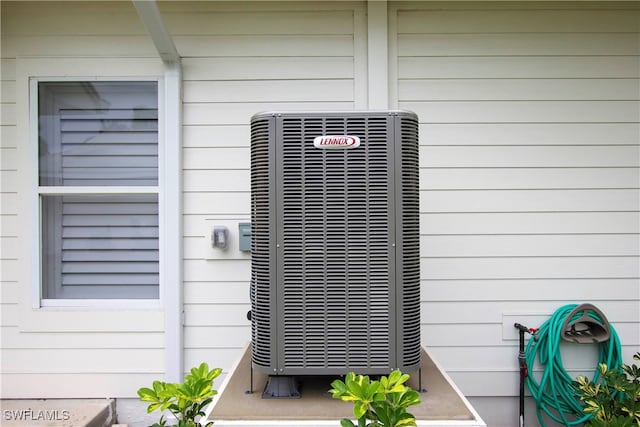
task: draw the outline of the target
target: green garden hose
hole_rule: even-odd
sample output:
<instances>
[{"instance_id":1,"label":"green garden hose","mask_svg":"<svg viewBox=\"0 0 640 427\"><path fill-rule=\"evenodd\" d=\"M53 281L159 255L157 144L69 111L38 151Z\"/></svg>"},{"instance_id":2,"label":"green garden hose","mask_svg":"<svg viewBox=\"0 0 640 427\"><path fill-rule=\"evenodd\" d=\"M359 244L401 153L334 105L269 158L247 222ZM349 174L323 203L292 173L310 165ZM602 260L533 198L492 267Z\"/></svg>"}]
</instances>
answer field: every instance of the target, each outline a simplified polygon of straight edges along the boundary
<instances>
[{"instance_id":1,"label":"green garden hose","mask_svg":"<svg viewBox=\"0 0 640 427\"><path fill-rule=\"evenodd\" d=\"M569 304L558 309L538 330L528 342L525 352L526 363L529 368L529 374L526 379L526 383L536 403L536 413L541 426L545 426L543 412L551 419L566 426L574 426L583 424L591 418L591 414L585 415L583 411L583 407L572 385L574 379L565 371L560 350L560 344L563 332L562 328L563 324L567 319L578 306L577 304ZM612 325L609 325L610 331L609 340L595 344L599 346L599 356L598 365L603 362L610 368L618 368L622 363L621 349L618 336ZM538 381L533 374L537 355L539 365L542 369L542 375ZM588 316L601 323L606 322L606 319L600 319L598 313L589 310ZM593 383L598 381L599 373L597 365L592 378Z\"/></svg>"}]
</instances>

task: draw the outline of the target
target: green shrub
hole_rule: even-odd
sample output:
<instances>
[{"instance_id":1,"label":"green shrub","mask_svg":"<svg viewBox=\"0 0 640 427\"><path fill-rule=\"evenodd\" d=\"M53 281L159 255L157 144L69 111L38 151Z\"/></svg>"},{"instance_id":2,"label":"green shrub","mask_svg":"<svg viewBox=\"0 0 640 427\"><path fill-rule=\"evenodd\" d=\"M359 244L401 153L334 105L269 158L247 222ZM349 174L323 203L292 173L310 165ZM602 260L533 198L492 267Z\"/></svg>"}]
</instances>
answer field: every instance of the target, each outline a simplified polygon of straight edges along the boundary
<instances>
[{"instance_id":1,"label":"green shrub","mask_svg":"<svg viewBox=\"0 0 640 427\"><path fill-rule=\"evenodd\" d=\"M202 363L199 367L191 369L190 373L185 378L184 383L169 383L158 381L154 381L151 388L140 388L137 392L141 400L150 403L146 411L150 413L158 409L162 411L169 410L178 422L175 426L182 427L200 427L199 419L205 415L204 410L218 392L213 389L213 380L223 372L220 368L209 369L207 363ZM163 427L168 425L162 414L160 420L151 427ZM213 422L208 422L205 427L213 426Z\"/></svg>"},{"instance_id":2,"label":"green shrub","mask_svg":"<svg viewBox=\"0 0 640 427\"><path fill-rule=\"evenodd\" d=\"M585 414L592 414L592 418L585 425L592 427L633 427L640 426L640 367L633 365L622 365L620 369L609 369L605 363L599 365L600 379L596 384L583 376L579 376L573 383L581 400L585 403L584 410ZM640 351L633 356L633 360L640 360Z\"/></svg>"},{"instance_id":3,"label":"green shrub","mask_svg":"<svg viewBox=\"0 0 640 427\"><path fill-rule=\"evenodd\" d=\"M368 376L358 375L352 372L347 374L344 381L336 380L331 383L332 388L330 392L334 398L354 403L354 415L358 422L357 427L404 427L416 426L415 417L407 411L408 406L420 404L419 393L403 384L409 379L409 375L403 374L398 370L394 370L388 377L382 376L379 381L371 381ZM341 419L341 427L356 427L350 419Z\"/></svg>"}]
</instances>

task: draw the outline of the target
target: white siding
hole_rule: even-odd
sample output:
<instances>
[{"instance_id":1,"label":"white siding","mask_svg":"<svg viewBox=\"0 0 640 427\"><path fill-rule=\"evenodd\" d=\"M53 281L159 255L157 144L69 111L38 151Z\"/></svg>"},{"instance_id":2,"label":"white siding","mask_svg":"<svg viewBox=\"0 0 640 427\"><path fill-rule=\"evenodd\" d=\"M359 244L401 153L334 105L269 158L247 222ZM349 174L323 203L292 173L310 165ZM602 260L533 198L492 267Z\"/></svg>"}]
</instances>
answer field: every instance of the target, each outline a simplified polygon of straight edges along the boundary
<instances>
[{"instance_id":1,"label":"white siding","mask_svg":"<svg viewBox=\"0 0 640 427\"><path fill-rule=\"evenodd\" d=\"M2 2L1 99L2 115L0 153L1 204L0 263L1 278L0 325L2 348L2 398L27 398L134 397L138 387L147 385L164 374L162 310L156 309L145 310L111 309L32 309L32 262L34 258L32 213L29 208L34 189L30 186L32 173L36 165L27 162L35 157L28 136L28 76L21 75L20 64L33 63L45 64L39 75L54 77L65 76L58 71L65 68L72 73L78 69L87 70L86 77L109 75L131 76L131 72L145 74L139 62L158 62L156 52L131 3L125 2L101 3L72 3ZM87 65L101 55L109 58L111 68L106 71L104 64L92 67ZM131 67L119 68L123 60ZM57 384L43 388L42 384Z\"/></svg>"},{"instance_id":2,"label":"white siding","mask_svg":"<svg viewBox=\"0 0 640 427\"><path fill-rule=\"evenodd\" d=\"M605 312L620 334L626 361L640 346L640 11L636 5L605 4L463 3L410 3L393 5L389 18L397 33L390 46L398 59L390 65L398 80L393 89L399 107L415 110L421 119L421 197L423 340L466 395L480 398L518 395L517 335L512 323L520 321L534 328L565 303L593 302ZM483 398L481 414L490 426L515 425L515 416L506 420L498 409L506 400L495 399L493 406ZM586 359L567 360L569 370L593 369Z\"/></svg>"},{"instance_id":3,"label":"white siding","mask_svg":"<svg viewBox=\"0 0 640 427\"><path fill-rule=\"evenodd\" d=\"M361 44L363 8L347 2L306 4L302 2L231 4L212 2L198 2L190 4L159 4L166 22L183 57L184 77L184 234L185 370L203 360L228 370L250 339L249 323L246 317L249 308L249 281L250 267L248 255L227 255L210 249L210 228L218 219L229 225L233 239L237 239L237 222L250 217L249 142L249 124L251 116L261 111L288 110L353 109L364 102L357 94L364 81L356 81L356 65L365 60Z\"/></svg>"},{"instance_id":4,"label":"white siding","mask_svg":"<svg viewBox=\"0 0 640 427\"><path fill-rule=\"evenodd\" d=\"M389 3L389 96L392 106L416 110L421 120L422 339L466 394L482 404L481 414L492 426L513 425L498 408L517 394L517 344L513 320L540 322L565 302L593 301L610 317L621 336L626 357L640 348L640 9L632 3L421 2ZM185 370L202 361L229 370L249 339L249 262L247 254L221 254L209 248L210 226L218 221L231 225L249 218L249 118L263 110L365 109L376 88L367 84L366 2L157 2L182 58L184 83L183 172L184 230L171 230L184 238ZM24 178L34 166L27 162L28 138L24 138L26 92L17 73L20 64L35 59L83 66L94 76L136 73L139 61L158 61L158 55L130 2L2 2L2 44L0 118L0 267L1 271L0 328L3 350L2 397L133 397L137 388L163 376L163 314L157 310L130 312L85 310L32 313L29 297L31 231L25 225ZM93 64L96 57L130 65L117 69ZM54 388L41 387L42 382L59 384ZM571 369L585 368L583 360Z\"/></svg>"},{"instance_id":5,"label":"white siding","mask_svg":"<svg viewBox=\"0 0 640 427\"><path fill-rule=\"evenodd\" d=\"M17 159L18 142L16 138L16 120L15 116L16 100L16 63L15 58L6 57L5 50L5 43L4 36L1 41L2 45L0 68L0 82L1 86L0 99L1 114L0 119L0 333L3 355L7 344L11 339L10 335L15 335L18 330L18 325L20 294L20 288L18 268L21 241L17 232L20 219L17 207L18 188L17 183L18 174ZM3 374L2 388L0 393L1 397L6 397L6 390L4 385L7 381ZM2 11L2 29L4 34L6 19L6 13L3 6ZM3 356L2 373L6 373ZM10 110L11 114L4 114Z\"/></svg>"}]
</instances>

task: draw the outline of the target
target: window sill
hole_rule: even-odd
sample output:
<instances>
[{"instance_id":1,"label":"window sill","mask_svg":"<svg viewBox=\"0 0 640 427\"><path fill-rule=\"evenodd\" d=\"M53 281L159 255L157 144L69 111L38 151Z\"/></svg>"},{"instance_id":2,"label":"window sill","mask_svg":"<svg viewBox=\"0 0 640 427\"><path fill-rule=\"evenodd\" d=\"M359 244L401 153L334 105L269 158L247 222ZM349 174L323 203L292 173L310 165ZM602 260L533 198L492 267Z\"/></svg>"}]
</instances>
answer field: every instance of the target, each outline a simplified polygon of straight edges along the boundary
<instances>
[{"instance_id":1,"label":"window sill","mask_svg":"<svg viewBox=\"0 0 640 427\"><path fill-rule=\"evenodd\" d=\"M135 310L162 309L159 299L71 299L44 299L40 301L40 309L93 309L103 309L107 310L116 309L131 309Z\"/></svg>"},{"instance_id":2,"label":"window sill","mask_svg":"<svg viewBox=\"0 0 640 427\"><path fill-rule=\"evenodd\" d=\"M164 320L165 316L163 307L160 300L42 300L39 307L30 307L26 304L21 306L18 328L21 332L68 332L72 333L127 332L139 332L160 333L164 332Z\"/></svg>"}]
</instances>

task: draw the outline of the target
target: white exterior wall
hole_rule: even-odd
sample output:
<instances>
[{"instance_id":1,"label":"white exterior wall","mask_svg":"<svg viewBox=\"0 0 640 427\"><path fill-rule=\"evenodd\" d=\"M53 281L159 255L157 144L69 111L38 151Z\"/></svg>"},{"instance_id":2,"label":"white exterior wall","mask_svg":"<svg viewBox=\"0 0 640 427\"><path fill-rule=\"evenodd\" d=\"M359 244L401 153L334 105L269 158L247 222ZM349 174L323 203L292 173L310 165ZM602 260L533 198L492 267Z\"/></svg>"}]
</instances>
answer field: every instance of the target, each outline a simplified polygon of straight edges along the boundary
<instances>
[{"instance_id":1,"label":"white exterior wall","mask_svg":"<svg viewBox=\"0 0 640 427\"><path fill-rule=\"evenodd\" d=\"M256 112L268 110L379 108L381 102L418 112L421 122L422 337L424 342L467 396L482 404L480 413L490 426L513 425L511 417L503 425L505 400L518 394L517 345L514 320L536 327L561 304L592 301L605 312L621 335L626 361L640 348L640 62L638 5L606 2L600 4L424 2L389 3L387 28L378 28L381 16L368 22L366 3L333 2L159 2L160 10L182 58L184 83L183 132L184 231L184 251L185 371L202 361L229 370L249 338L249 255L232 250L225 253L210 248L209 234L213 225L227 225L237 240L236 223L249 218L249 118ZM2 2L1 149L1 276L2 397L133 397L137 388L163 376L163 310L66 310L33 313L29 297L32 263L28 176L34 168L29 156L25 73L34 68L57 73L82 62L98 76L126 74L163 75L159 57L130 2L94 3ZM367 47L367 30L375 32L369 40L390 40L388 53ZM388 56L388 86L376 84L386 74L380 68ZM586 358L571 369L588 368ZM54 388L41 387L43 380L59 385Z\"/></svg>"},{"instance_id":2,"label":"white exterior wall","mask_svg":"<svg viewBox=\"0 0 640 427\"><path fill-rule=\"evenodd\" d=\"M159 4L182 60L184 84L183 125L184 230L164 230L184 235L184 371L203 361L229 370L249 340L248 303L249 256L238 251L222 253L209 248L211 227L223 221L237 239L237 221L249 219L249 118L263 110L354 109L366 106L366 79L355 80L356 73L366 77L366 20L364 4L343 2L315 4L286 2L279 4L260 3L183 2ZM137 389L164 375L163 309L140 310L63 308L50 310L32 309L34 244L31 176L36 166L29 140L28 109L28 76L55 76L78 75L78 68L87 68L86 77L163 76L158 54L130 2L2 3L3 126L3 228L2 279L3 397L134 397ZM43 380L65 378L56 389L39 387Z\"/></svg>"},{"instance_id":3,"label":"white exterior wall","mask_svg":"<svg viewBox=\"0 0 640 427\"><path fill-rule=\"evenodd\" d=\"M423 341L468 397L497 399L478 399L479 411L489 425L515 425L518 401L499 397L518 396L517 331L512 327L515 321L537 328L562 304L592 302L604 311L620 335L626 362L640 347L640 196L640 80L640 12L636 5L602 4L598 5L507 3L489 5L452 3L446 4L412 3L394 4L390 12L392 48L397 58L391 65L398 84L391 87L399 107L416 111L421 119L421 245L422 255ZM565 361L569 373L594 372L593 348L585 353L571 353Z\"/></svg>"},{"instance_id":4,"label":"white exterior wall","mask_svg":"<svg viewBox=\"0 0 640 427\"><path fill-rule=\"evenodd\" d=\"M137 388L163 376L165 370L163 358L163 312L159 303L143 309L116 307L33 308L38 302L35 296L37 271L37 209L34 202L37 171L36 148L30 136L29 111L29 76L50 77L79 76L90 78L128 77L133 78L162 78L162 64L131 3L125 2L91 4L72 2L66 4L27 2L2 2L2 45L1 192L1 310L0 327L1 339L1 398L62 398L135 396Z\"/></svg>"},{"instance_id":5,"label":"white exterior wall","mask_svg":"<svg viewBox=\"0 0 640 427\"><path fill-rule=\"evenodd\" d=\"M249 122L253 114L267 110L354 109L362 100L357 99L362 82L356 81L356 70L365 60L366 46L363 40L364 8L347 2L314 4L282 3L227 4L215 2L196 2L191 4L159 4L164 18L182 58L184 82L184 249L185 370L205 360L212 365L230 368L250 339L250 325L246 315L249 310L250 255L231 248L226 251L211 248L211 232L214 225L227 225L233 245L237 246L238 233L237 224L250 219Z\"/></svg>"}]
</instances>

